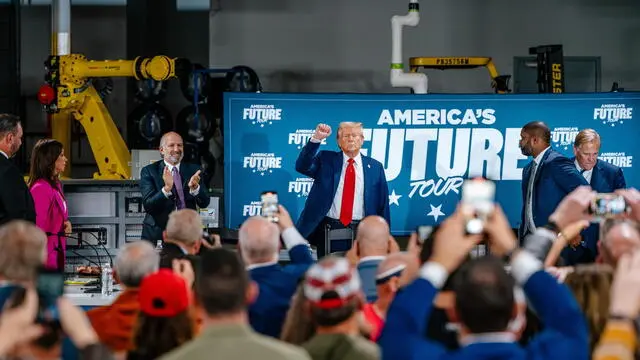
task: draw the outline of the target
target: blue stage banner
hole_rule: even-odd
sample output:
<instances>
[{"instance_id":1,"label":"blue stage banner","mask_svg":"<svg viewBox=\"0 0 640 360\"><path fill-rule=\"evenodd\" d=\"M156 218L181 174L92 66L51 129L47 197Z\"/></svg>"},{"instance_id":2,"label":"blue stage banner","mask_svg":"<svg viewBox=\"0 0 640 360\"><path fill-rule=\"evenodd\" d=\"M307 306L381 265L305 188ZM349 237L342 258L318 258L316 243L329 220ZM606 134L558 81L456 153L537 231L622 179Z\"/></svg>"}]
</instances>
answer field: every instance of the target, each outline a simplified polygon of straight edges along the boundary
<instances>
[{"instance_id":1,"label":"blue stage banner","mask_svg":"<svg viewBox=\"0 0 640 360\"><path fill-rule=\"evenodd\" d=\"M573 157L572 144L577 133L583 128L594 128L602 137L600 158L623 168L628 186L637 186L640 176L633 166L633 158L640 152L640 120L633 110L640 106L640 93L495 95L327 94L226 93L224 100L224 150L225 169L224 180L225 226L236 230L247 217L260 214L260 193L265 190L275 190L295 221L303 208L314 180L296 172L295 163L300 150L309 139L318 123L328 123L334 131L319 150L338 150L335 138L340 121L363 122L365 139L362 152L384 164L390 194L391 228L395 235L407 234L417 226L439 223L453 212L459 199L463 180L470 177L482 176L495 180L497 185L497 200L505 210L513 227L519 226L522 203L521 178L523 169L530 160L522 155L518 146L521 128L525 123L536 120L547 122L552 131L552 148Z\"/></svg>"}]
</instances>

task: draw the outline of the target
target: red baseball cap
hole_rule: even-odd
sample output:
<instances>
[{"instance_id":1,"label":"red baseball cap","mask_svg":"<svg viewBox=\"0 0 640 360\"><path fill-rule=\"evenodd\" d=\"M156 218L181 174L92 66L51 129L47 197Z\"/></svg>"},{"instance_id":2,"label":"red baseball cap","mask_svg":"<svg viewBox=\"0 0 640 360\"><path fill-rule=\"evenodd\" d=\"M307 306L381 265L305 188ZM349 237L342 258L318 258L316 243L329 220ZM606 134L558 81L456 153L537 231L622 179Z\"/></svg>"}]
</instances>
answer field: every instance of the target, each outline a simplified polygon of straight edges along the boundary
<instances>
[{"instance_id":1,"label":"red baseball cap","mask_svg":"<svg viewBox=\"0 0 640 360\"><path fill-rule=\"evenodd\" d=\"M169 269L160 269L159 271L149 275L144 278L139 289L139 299L141 311L147 315L158 317L173 317L184 311L189 307L190 299L189 290L184 279Z\"/></svg>"}]
</instances>

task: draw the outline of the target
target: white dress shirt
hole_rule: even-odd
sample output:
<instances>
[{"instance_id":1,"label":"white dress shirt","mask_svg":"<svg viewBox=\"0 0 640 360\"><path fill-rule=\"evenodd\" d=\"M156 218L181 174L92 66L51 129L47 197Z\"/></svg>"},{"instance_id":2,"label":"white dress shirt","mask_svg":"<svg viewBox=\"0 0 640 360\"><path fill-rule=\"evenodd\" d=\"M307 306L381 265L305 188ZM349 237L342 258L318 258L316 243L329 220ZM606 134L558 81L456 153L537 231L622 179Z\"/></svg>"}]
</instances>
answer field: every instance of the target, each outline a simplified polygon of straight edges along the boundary
<instances>
[{"instance_id":1,"label":"white dress shirt","mask_svg":"<svg viewBox=\"0 0 640 360\"><path fill-rule=\"evenodd\" d=\"M180 163L176 165L175 166L168 163L168 162L164 161L165 165L169 170L171 172L172 172L174 167L175 167L178 173L179 173L180 169ZM192 192L189 188L189 193L193 196L197 196L200 190L200 186L198 185L196 189ZM167 192L165 191L164 186L160 189L166 198L170 198L171 194L171 191ZM182 179L182 180L184 184L185 179Z\"/></svg>"},{"instance_id":2,"label":"white dress shirt","mask_svg":"<svg viewBox=\"0 0 640 360\"><path fill-rule=\"evenodd\" d=\"M583 172L583 170L579 164L577 160L574 161L574 162L578 172L582 172L582 174L582 175L590 185L592 177L593 172L593 168L590 170L586 170Z\"/></svg>"},{"instance_id":3,"label":"white dress shirt","mask_svg":"<svg viewBox=\"0 0 640 360\"><path fill-rule=\"evenodd\" d=\"M530 188L527 189L527 193L531 192L531 196L529 200L526 205L525 217L525 221L527 221L530 232L534 232L536 228L535 223L533 219L532 205L533 201L533 194L535 190L535 177L539 168L543 157L550 147L546 147L540 154L534 158L535 167L530 176L529 183Z\"/></svg>"},{"instance_id":4,"label":"white dress shirt","mask_svg":"<svg viewBox=\"0 0 640 360\"><path fill-rule=\"evenodd\" d=\"M4 155L8 160L9 158L9 156L4 152L0 150L0 154Z\"/></svg>"},{"instance_id":5,"label":"white dress shirt","mask_svg":"<svg viewBox=\"0 0 640 360\"><path fill-rule=\"evenodd\" d=\"M364 216L364 176L362 162L362 155L359 153L354 159L355 175L356 176L355 183L355 189L352 220L361 220ZM333 202L327 216L334 219L340 219L340 215L342 200L346 170L348 163L349 157L343 153L343 163L339 182Z\"/></svg>"}]
</instances>

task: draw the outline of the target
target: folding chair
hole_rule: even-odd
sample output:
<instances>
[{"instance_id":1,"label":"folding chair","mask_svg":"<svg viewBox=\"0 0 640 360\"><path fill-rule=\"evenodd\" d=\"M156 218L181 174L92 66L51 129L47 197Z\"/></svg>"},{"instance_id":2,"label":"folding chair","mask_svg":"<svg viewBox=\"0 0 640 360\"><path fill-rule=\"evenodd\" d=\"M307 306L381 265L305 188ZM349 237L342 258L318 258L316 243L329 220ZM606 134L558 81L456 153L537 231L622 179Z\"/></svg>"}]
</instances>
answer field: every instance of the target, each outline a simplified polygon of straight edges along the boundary
<instances>
[{"instance_id":1,"label":"folding chair","mask_svg":"<svg viewBox=\"0 0 640 360\"><path fill-rule=\"evenodd\" d=\"M353 244L354 240L354 231L350 228L332 229L330 224L327 224L325 228L325 251L327 255L337 252L344 252L349 250ZM335 252L332 243L336 241L343 241L348 242L348 247L345 249L340 249Z\"/></svg>"}]
</instances>

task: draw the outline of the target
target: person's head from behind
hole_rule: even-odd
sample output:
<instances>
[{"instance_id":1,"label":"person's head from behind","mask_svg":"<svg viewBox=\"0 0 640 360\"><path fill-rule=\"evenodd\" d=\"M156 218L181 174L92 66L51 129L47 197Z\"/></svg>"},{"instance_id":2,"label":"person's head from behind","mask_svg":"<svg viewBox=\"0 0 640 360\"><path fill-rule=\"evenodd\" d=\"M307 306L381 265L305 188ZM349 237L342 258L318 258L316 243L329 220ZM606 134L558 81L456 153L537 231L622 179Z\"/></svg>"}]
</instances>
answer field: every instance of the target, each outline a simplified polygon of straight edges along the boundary
<instances>
[{"instance_id":1,"label":"person's head from behind","mask_svg":"<svg viewBox=\"0 0 640 360\"><path fill-rule=\"evenodd\" d=\"M606 324L608 317L611 285L613 280L613 270L610 266L601 264L591 264L589 265L579 265L575 267L574 271L568 274L564 282L573 293L587 320L589 327L590 341L591 349L594 349Z\"/></svg>"},{"instance_id":2,"label":"person's head from behind","mask_svg":"<svg viewBox=\"0 0 640 360\"><path fill-rule=\"evenodd\" d=\"M139 293L140 311L134 333L134 344L136 352L146 358L156 358L174 349L191 340L194 336L194 321L190 311L191 299L191 291L182 277L167 269L162 269L145 277L140 286Z\"/></svg>"},{"instance_id":3,"label":"person's head from behind","mask_svg":"<svg viewBox=\"0 0 640 360\"><path fill-rule=\"evenodd\" d=\"M537 121L526 123L521 130L521 137L519 142L519 146L523 155L528 156L536 156L550 145L551 133L550 128L543 122Z\"/></svg>"},{"instance_id":4,"label":"person's head from behind","mask_svg":"<svg viewBox=\"0 0 640 360\"><path fill-rule=\"evenodd\" d=\"M598 155L600 148L601 142L599 134L594 129L584 129L578 133L574 141L574 146L573 148L576 159L581 168L585 170L589 170L593 169L597 162Z\"/></svg>"},{"instance_id":5,"label":"person's head from behind","mask_svg":"<svg viewBox=\"0 0 640 360\"><path fill-rule=\"evenodd\" d=\"M46 258L46 248L47 238L45 233L33 224L29 222L21 220L14 220L0 226L0 278L6 281L31 284L36 280L38 269L43 266Z\"/></svg>"},{"instance_id":6,"label":"person's head from behind","mask_svg":"<svg viewBox=\"0 0 640 360\"><path fill-rule=\"evenodd\" d=\"M169 164L174 166L179 164L183 158L184 154L184 145L183 140L181 136L175 132L168 132L161 137L159 150L163 159Z\"/></svg>"},{"instance_id":7,"label":"person's head from behind","mask_svg":"<svg viewBox=\"0 0 640 360\"><path fill-rule=\"evenodd\" d=\"M247 323L247 307L254 302L258 294L258 286L251 281L243 263L235 252L221 248L216 248L201 254L200 270L196 277L196 292L200 305L203 309L209 321L221 320L234 321L241 323Z\"/></svg>"},{"instance_id":8,"label":"person's head from behind","mask_svg":"<svg viewBox=\"0 0 640 360\"><path fill-rule=\"evenodd\" d=\"M598 248L603 262L613 267L616 267L619 259L623 255L632 251L640 247L640 232L636 223L631 221L606 221L602 226L602 230L603 236L598 243Z\"/></svg>"},{"instance_id":9,"label":"person's head from behind","mask_svg":"<svg viewBox=\"0 0 640 360\"><path fill-rule=\"evenodd\" d=\"M278 260L280 245L280 231L277 225L263 217L249 217L240 227L238 243L242 257L246 265L274 262Z\"/></svg>"},{"instance_id":10,"label":"person's head from behind","mask_svg":"<svg viewBox=\"0 0 640 360\"><path fill-rule=\"evenodd\" d=\"M340 326L342 332L346 331L355 334L359 333L359 325L357 315L364 303L360 279L356 270L351 267L347 259L330 256L323 258L308 270L305 277L304 290L311 321L316 325L317 329L331 329Z\"/></svg>"},{"instance_id":11,"label":"person's head from behind","mask_svg":"<svg viewBox=\"0 0 640 360\"><path fill-rule=\"evenodd\" d=\"M159 267L160 257L154 247L147 241L140 240L126 244L120 249L116 258L114 272L121 284L128 288L138 288L145 277L157 271Z\"/></svg>"},{"instance_id":12,"label":"person's head from behind","mask_svg":"<svg viewBox=\"0 0 640 360\"><path fill-rule=\"evenodd\" d=\"M183 248L189 254L196 254L199 252L203 235L203 225L200 215L194 209L183 209L172 212L169 216L166 229L163 233L163 240L166 242L171 242L176 244Z\"/></svg>"},{"instance_id":13,"label":"person's head from behind","mask_svg":"<svg viewBox=\"0 0 640 360\"><path fill-rule=\"evenodd\" d=\"M23 129L19 117L9 114L0 114L0 151L4 152L9 158L13 157L18 151L22 143Z\"/></svg>"},{"instance_id":14,"label":"person's head from behind","mask_svg":"<svg viewBox=\"0 0 640 360\"><path fill-rule=\"evenodd\" d=\"M410 264L413 260L410 254L404 253L395 253L387 256L378 266L375 280L377 293L379 301L383 301L389 305L400 288L400 278L403 272Z\"/></svg>"},{"instance_id":15,"label":"person's head from behind","mask_svg":"<svg viewBox=\"0 0 640 360\"><path fill-rule=\"evenodd\" d=\"M501 261L493 256L488 256L470 260L461 266L453 282L453 290L455 294L454 314L449 315L461 326L460 335L500 332L508 331L511 320L517 318L519 310L517 306L514 291L515 283L513 279L506 271Z\"/></svg>"},{"instance_id":16,"label":"person's head from behind","mask_svg":"<svg viewBox=\"0 0 640 360\"><path fill-rule=\"evenodd\" d=\"M376 215L372 215L364 218L358 225L356 240L358 248L358 255L360 258L370 256L386 256L389 252L389 248L391 236L388 224L384 218Z\"/></svg>"},{"instance_id":17,"label":"person's head from behind","mask_svg":"<svg viewBox=\"0 0 640 360\"><path fill-rule=\"evenodd\" d=\"M64 170L67 163L67 159L64 153L63 145L59 141L52 139L40 139L35 145L32 150L30 163L29 186L33 185L38 180L43 179L53 185L58 180L59 176Z\"/></svg>"}]
</instances>

